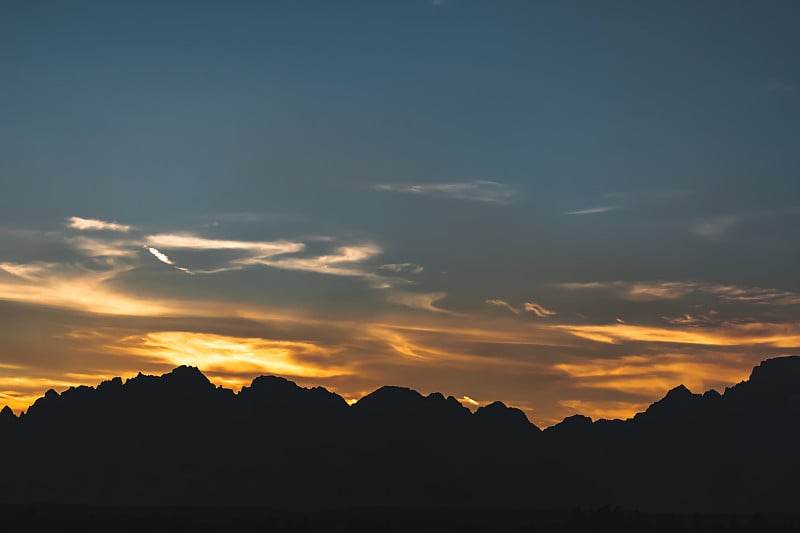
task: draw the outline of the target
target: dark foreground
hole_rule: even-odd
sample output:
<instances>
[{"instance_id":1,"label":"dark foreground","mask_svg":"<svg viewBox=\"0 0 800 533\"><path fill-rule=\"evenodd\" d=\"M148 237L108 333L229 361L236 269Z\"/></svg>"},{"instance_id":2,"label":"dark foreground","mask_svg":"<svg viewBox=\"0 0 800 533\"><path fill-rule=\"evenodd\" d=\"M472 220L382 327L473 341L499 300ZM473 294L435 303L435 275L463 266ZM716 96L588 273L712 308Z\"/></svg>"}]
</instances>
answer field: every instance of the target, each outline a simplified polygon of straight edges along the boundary
<instances>
[{"instance_id":1,"label":"dark foreground","mask_svg":"<svg viewBox=\"0 0 800 533\"><path fill-rule=\"evenodd\" d=\"M0 504L13 505L48 503L127 509L154 506L268 508L284 512L322 513L338 509L523 509L533 513L554 509L618 507L649 512L751 514L758 512L800 514L800 423L800 356L768 359L754 369L749 379L723 391L694 394L681 385L630 420L595 420L575 415L544 431L529 422L522 412L497 402L470 412L454 398L435 393L425 396L404 387L383 387L349 406L341 396L321 388L307 389L278 377L259 377L238 393L215 386L196 368L180 367L160 377L141 375L123 382L119 377L94 387L76 387L59 394L51 390L21 417L6 409L0 411ZM315 514L309 518L311 525L330 519L340 524L346 517ZM407 513L385 514L403 525ZM289 516L287 524L306 524L305 519Z\"/></svg>"},{"instance_id":2,"label":"dark foreground","mask_svg":"<svg viewBox=\"0 0 800 533\"><path fill-rule=\"evenodd\" d=\"M353 532L587 532L641 533L656 532L671 533L740 532L744 533L785 532L800 532L800 515L754 513L745 515L667 514L632 512L617 508L579 509L558 513L507 511L442 511L373 509L312 513L279 513L247 508L212 509L208 508L165 508L161 507L123 508L76 506L1 506L0 511L0 531L29 532L49 531L70 532L144 531L149 533L189 531L194 532Z\"/></svg>"}]
</instances>

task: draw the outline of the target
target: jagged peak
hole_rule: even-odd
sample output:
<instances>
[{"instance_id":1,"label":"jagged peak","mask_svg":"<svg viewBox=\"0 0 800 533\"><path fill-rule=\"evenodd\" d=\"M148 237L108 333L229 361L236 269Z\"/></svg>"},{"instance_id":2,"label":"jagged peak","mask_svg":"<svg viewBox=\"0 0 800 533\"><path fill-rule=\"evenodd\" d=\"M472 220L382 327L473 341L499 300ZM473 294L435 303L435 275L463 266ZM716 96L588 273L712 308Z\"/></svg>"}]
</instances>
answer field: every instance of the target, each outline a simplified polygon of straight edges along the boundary
<instances>
[{"instance_id":1,"label":"jagged peak","mask_svg":"<svg viewBox=\"0 0 800 533\"><path fill-rule=\"evenodd\" d=\"M322 386L307 387L303 387L292 381L283 377L271 375L255 377L250 385L242 388L239 395L244 396L263 394L269 395L278 394L301 395L310 395L318 397L327 396L340 399L343 404L346 405L345 400L335 393Z\"/></svg>"},{"instance_id":2,"label":"jagged peak","mask_svg":"<svg viewBox=\"0 0 800 533\"><path fill-rule=\"evenodd\" d=\"M415 390L405 387L388 385L383 386L358 400L353 406L355 408L361 408L375 404L382 405L388 404L397 405L400 403L415 402L424 398L420 393Z\"/></svg>"},{"instance_id":3,"label":"jagged peak","mask_svg":"<svg viewBox=\"0 0 800 533\"><path fill-rule=\"evenodd\" d=\"M262 375L253 379L248 389L265 388L295 389L299 389L301 388L294 382L283 377L272 375Z\"/></svg>"},{"instance_id":4,"label":"jagged peak","mask_svg":"<svg viewBox=\"0 0 800 533\"><path fill-rule=\"evenodd\" d=\"M722 396L717 390L713 389L710 389L705 392L704 392L702 396L707 399L709 398L716 399L722 397Z\"/></svg>"},{"instance_id":5,"label":"jagged peak","mask_svg":"<svg viewBox=\"0 0 800 533\"><path fill-rule=\"evenodd\" d=\"M174 368L169 374L175 376L190 376L194 377L199 376L203 376L204 379L206 377L199 368L194 366L184 365L179 366Z\"/></svg>"},{"instance_id":6,"label":"jagged peak","mask_svg":"<svg viewBox=\"0 0 800 533\"><path fill-rule=\"evenodd\" d=\"M419 392L411 388L391 385L387 385L379 388L364 397L360 401L369 398L409 398L418 399L423 397Z\"/></svg>"},{"instance_id":7,"label":"jagged peak","mask_svg":"<svg viewBox=\"0 0 800 533\"><path fill-rule=\"evenodd\" d=\"M689 398L695 395L683 384L681 384L667 392L664 399L670 399Z\"/></svg>"},{"instance_id":8,"label":"jagged peak","mask_svg":"<svg viewBox=\"0 0 800 533\"><path fill-rule=\"evenodd\" d=\"M532 424L523 411L514 407L510 407L500 401L496 401L487 405L479 407L473 415L479 420L486 420L502 422L507 422L512 421L516 424L524 424L536 429L540 430L537 425Z\"/></svg>"},{"instance_id":9,"label":"jagged peak","mask_svg":"<svg viewBox=\"0 0 800 533\"><path fill-rule=\"evenodd\" d=\"M478 407L475 413L476 415L479 413L484 414L494 412L504 411L509 408L501 401L495 401L487 405Z\"/></svg>"},{"instance_id":10,"label":"jagged peak","mask_svg":"<svg viewBox=\"0 0 800 533\"><path fill-rule=\"evenodd\" d=\"M793 382L800 377L800 356L788 356L772 358L764 360L757 366L753 368L749 378L750 383L761 383L765 382L778 383L782 384L791 381Z\"/></svg>"},{"instance_id":11,"label":"jagged peak","mask_svg":"<svg viewBox=\"0 0 800 533\"><path fill-rule=\"evenodd\" d=\"M191 386L198 385L209 388L213 388L213 385L207 377L196 367L192 366L183 365L175 368L170 372L161 376L163 378Z\"/></svg>"},{"instance_id":12,"label":"jagged peak","mask_svg":"<svg viewBox=\"0 0 800 533\"><path fill-rule=\"evenodd\" d=\"M13 411L8 406L4 406L0 412L0 420L7 419L15 419L17 418Z\"/></svg>"},{"instance_id":13,"label":"jagged peak","mask_svg":"<svg viewBox=\"0 0 800 533\"><path fill-rule=\"evenodd\" d=\"M446 400L443 394L439 392L434 392L429 394L426 398L426 399L431 400L443 402Z\"/></svg>"},{"instance_id":14,"label":"jagged peak","mask_svg":"<svg viewBox=\"0 0 800 533\"><path fill-rule=\"evenodd\" d=\"M549 427L545 431L557 433L566 432L579 431L591 428L594 423L590 417L579 414L575 414L564 418L561 422Z\"/></svg>"},{"instance_id":15,"label":"jagged peak","mask_svg":"<svg viewBox=\"0 0 800 533\"><path fill-rule=\"evenodd\" d=\"M564 425L573 427L584 426L588 426L593 424L593 419L589 417L581 414L575 414L564 418L558 425Z\"/></svg>"}]
</instances>

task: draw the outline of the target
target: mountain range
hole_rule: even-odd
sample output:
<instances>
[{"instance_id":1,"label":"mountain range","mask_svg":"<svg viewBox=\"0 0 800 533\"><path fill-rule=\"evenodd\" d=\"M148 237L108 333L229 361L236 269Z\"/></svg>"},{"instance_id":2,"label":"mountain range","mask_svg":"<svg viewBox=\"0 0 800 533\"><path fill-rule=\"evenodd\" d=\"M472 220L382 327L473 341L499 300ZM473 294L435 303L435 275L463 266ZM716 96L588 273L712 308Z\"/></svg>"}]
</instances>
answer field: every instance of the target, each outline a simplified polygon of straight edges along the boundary
<instances>
[{"instance_id":1,"label":"mountain range","mask_svg":"<svg viewBox=\"0 0 800 533\"><path fill-rule=\"evenodd\" d=\"M696 394L681 385L629 420L593 420L578 414L544 430L530 423L522 411L497 402L469 411L454 398L435 393L425 396L407 388L386 385L350 406L342 397L321 387L303 388L281 377L261 376L238 393L212 384L197 368L181 366L162 376L139 375L126 381L116 377L95 387L79 386L60 393L50 390L18 418L8 407L0 411L0 459L2 463L1 504L184 505L252 506L280 510L321 510L359 507L525 509L539 510L608 505L652 511L700 511L705 512L800 511L800 356L767 359L753 369L749 379L724 390Z\"/></svg>"}]
</instances>

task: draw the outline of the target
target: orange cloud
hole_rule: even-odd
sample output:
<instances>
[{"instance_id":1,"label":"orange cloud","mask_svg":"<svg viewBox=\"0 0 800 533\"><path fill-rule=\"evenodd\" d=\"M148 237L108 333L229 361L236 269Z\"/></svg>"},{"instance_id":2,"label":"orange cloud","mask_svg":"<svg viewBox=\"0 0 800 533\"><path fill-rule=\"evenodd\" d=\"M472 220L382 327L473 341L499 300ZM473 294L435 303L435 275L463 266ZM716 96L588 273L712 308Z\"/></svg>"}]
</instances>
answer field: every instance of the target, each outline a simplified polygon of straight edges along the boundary
<instances>
[{"instance_id":1,"label":"orange cloud","mask_svg":"<svg viewBox=\"0 0 800 533\"><path fill-rule=\"evenodd\" d=\"M332 358L340 349L333 347L326 347L310 342L302 342L249 337L236 337L216 334L179 331L159 331L124 338L116 349L124 353L160 359L170 366L188 365L196 366L211 376L228 377L228 383L241 384L240 377L246 375L250 378L263 374L275 374L297 377L322 378L350 374L351 370L335 362Z\"/></svg>"},{"instance_id":2,"label":"orange cloud","mask_svg":"<svg viewBox=\"0 0 800 533\"><path fill-rule=\"evenodd\" d=\"M570 333L575 336L602 343L617 344L624 342L645 342L670 343L715 346L745 346L762 345L780 348L791 348L800 347L800 329L797 324L752 323L746 324L728 325L712 328L672 329L660 327L640 326L623 323L606 325L557 325L552 328Z\"/></svg>"},{"instance_id":3,"label":"orange cloud","mask_svg":"<svg viewBox=\"0 0 800 533\"><path fill-rule=\"evenodd\" d=\"M18 265L16 269L2 268L19 279L7 281L0 280L0 298L10 300L49 306L61 307L94 313L137 316L156 316L168 314L175 311L175 307L164 302L135 295L129 295L111 288L107 282L119 272L100 272L85 270L62 272L55 269L34 269L29 265Z\"/></svg>"},{"instance_id":4,"label":"orange cloud","mask_svg":"<svg viewBox=\"0 0 800 533\"><path fill-rule=\"evenodd\" d=\"M628 355L617 358L597 358L554 364L552 368L566 374L575 385L575 390L588 389L611 389L637 396L652 399L647 401L591 400L574 399L560 400L560 404L574 411L595 418L628 418L645 409L653 401L662 397L670 389L683 384L695 393L701 393L711 388L719 388L731 385L747 378L752 367L756 362L753 357L741 354L706 354L664 353L649 355Z\"/></svg>"},{"instance_id":5,"label":"orange cloud","mask_svg":"<svg viewBox=\"0 0 800 533\"><path fill-rule=\"evenodd\" d=\"M87 377L89 378L89 383L103 379L99 376L84 376L82 380L80 376L70 380L69 375L58 378L25 376L18 375L19 371L24 373L27 369L19 369L14 372L15 375L0 375L0 408L6 405L18 414L27 410L48 388L63 390L73 386L78 386L86 383Z\"/></svg>"}]
</instances>

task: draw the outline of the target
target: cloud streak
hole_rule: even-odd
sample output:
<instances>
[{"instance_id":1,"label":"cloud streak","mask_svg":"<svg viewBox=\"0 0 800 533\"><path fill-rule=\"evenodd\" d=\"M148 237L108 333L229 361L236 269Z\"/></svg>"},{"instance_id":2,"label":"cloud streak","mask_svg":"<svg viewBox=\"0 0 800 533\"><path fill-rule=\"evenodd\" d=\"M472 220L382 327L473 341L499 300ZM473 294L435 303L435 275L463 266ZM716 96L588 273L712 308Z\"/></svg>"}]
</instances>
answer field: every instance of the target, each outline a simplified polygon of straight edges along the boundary
<instances>
[{"instance_id":1,"label":"cloud streak","mask_svg":"<svg viewBox=\"0 0 800 533\"><path fill-rule=\"evenodd\" d=\"M680 329L634 325L626 323L597 325L554 325L554 329L565 331L577 337L605 344L620 344L626 342L664 343L711 346L766 346L778 348L800 348L800 326L795 324L756 323L738 324L727 324L719 327Z\"/></svg>"},{"instance_id":2,"label":"cloud streak","mask_svg":"<svg viewBox=\"0 0 800 533\"><path fill-rule=\"evenodd\" d=\"M401 292L388 295L387 300L391 303L408 307L420 309L437 313L450 314L456 314L451 311L446 310L433 305L447 296L446 292L420 293L415 293Z\"/></svg>"},{"instance_id":3,"label":"cloud streak","mask_svg":"<svg viewBox=\"0 0 800 533\"><path fill-rule=\"evenodd\" d=\"M484 180L465 182L452 182L417 184L378 184L372 188L377 191L423 196L443 197L460 200L499 204L507 204L514 200L515 192L512 188L499 182Z\"/></svg>"},{"instance_id":4,"label":"cloud streak","mask_svg":"<svg viewBox=\"0 0 800 533\"><path fill-rule=\"evenodd\" d=\"M483 302L486 304L492 306L505 308L511 312L516 315L521 315L521 310L517 308L505 301L501 299L490 299Z\"/></svg>"},{"instance_id":5,"label":"cloud streak","mask_svg":"<svg viewBox=\"0 0 800 533\"><path fill-rule=\"evenodd\" d=\"M98 219L91 219L74 216L67 219L67 226L71 228L83 231L103 231L128 232L132 230L133 226L112 222L103 221Z\"/></svg>"},{"instance_id":6,"label":"cloud streak","mask_svg":"<svg viewBox=\"0 0 800 533\"><path fill-rule=\"evenodd\" d=\"M538 303L532 302L524 302L520 308L516 307L501 299L491 299L484 302L484 303L491 306L500 307L504 308L516 315L520 315L523 311L532 313L541 318L546 318L558 314L554 311L546 308Z\"/></svg>"},{"instance_id":7,"label":"cloud streak","mask_svg":"<svg viewBox=\"0 0 800 533\"><path fill-rule=\"evenodd\" d=\"M186 249L196 251L230 251L241 252L243 256L228 259L217 267L205 269L192 269L195 274L214 274L257 266L264 266L286 270L303 271L336 276L362 277L380 286L390 286L391 282L363 268L361 264L379 255L383 251L376 245L371 243L336 247L330 253L310 256L297 256L307 248L303 242L281 240L277 241L244 241L206 238L193 234L156 234L148 236L146 240L153 247L157 245L163 250L170 249Z\"/></svg>"},{"instance_id":8,"label":"cloud streak","mask_svg":"<svg viewBox=\"0 0 800 533\"><path fill-rule=\"evenodd\" d=\"M722 302L733 303L767 304L780 305L800 305L800 295L792 292L772 288L750 287L704 283L691 281L626 281L594 282L569 282L555 284L559 288L577 291L602 291L620 299L639 302L671 300L677 300L691 295L700 296L712 296Z\"/></svg>"},{"instance_id":9,"label":"cloud streak","mask_svg":"<svg viewBox=\"0 0 800 533\"><path fill-rule=\"evenodd\" d=\"M581 216L586 215L599 214L608 212L619 209L619 206L615 205L608 205L606 206L601 206L583 209L565 212L564 215L572 215Z\"/></svg>"},{"instance_id":10,"label":"cloud streak","mask_svg":"<svg viewBox=\"0 0 800 533\"><path fill-rule=\"evenodd\" d=\"M420 265L413 263L400 263L398 264L384 264L379 267L380 270L385 270L396 273L409 273L416 274L420 273L424 271L424 267Z\"/></svg>"},{"instance_id":11,"label":"cloud streak","mask_svg":"<svg viewBox=\"0 0 800 533\"><path fill-rule=\"evenodd\" d=\"M557 314L555 311L546 308L534 302L525 302L523 306L525 311L533 313L540 318L545 318L553 316Z\"/></svg>"}]
</instances>

